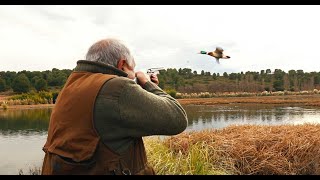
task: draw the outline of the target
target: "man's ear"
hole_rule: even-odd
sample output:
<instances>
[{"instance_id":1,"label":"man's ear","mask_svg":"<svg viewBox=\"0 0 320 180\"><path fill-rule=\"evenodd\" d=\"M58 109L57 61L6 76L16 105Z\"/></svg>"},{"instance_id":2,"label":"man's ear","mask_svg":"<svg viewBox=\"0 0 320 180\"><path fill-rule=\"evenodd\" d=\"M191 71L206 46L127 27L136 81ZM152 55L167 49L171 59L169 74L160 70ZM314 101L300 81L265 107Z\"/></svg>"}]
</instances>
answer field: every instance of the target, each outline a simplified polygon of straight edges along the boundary
<instances>
[{"instance_id":1,"label":"man's ear","mask_svg":"<svg viewBox=\"0 0 320 180\"><path fill-rule=\"evenodd\" d=\"M118 61L118 63L117 68L121 70L125 70L123 68L126 62L126 61L122 59Z\"/></svg>"}]
</instances>

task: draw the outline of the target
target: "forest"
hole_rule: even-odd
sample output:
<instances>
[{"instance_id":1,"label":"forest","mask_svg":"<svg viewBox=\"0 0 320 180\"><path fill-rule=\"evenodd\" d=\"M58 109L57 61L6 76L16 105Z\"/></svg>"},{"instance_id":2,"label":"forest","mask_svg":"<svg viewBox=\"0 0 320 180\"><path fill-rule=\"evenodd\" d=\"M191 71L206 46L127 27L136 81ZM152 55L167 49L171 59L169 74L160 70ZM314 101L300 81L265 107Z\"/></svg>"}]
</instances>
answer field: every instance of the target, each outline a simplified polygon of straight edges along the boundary
<instances>
[{"instance_id":1,"label":"forest","mask_svg":"<svg viewBox=\"0 0 320 180\"><path fill-rule=\"evenodd\" d=\"M200 72L187 68L169 68L165 70L161 70L158 76L160 82L159 85L163 90L174 90L181 93L191 93L208 92L212 93L223 92L248 92L277 91L302 91L307 90L320 89L320 72L305 72L302 70L290 70L286 72L280 69L275 69L272 71L269 69L257 71L237 72L229 73L225 72L221 74L214 72L208 72L203 70ZM17 72L13 71L0 71L0 92L11 91L18 93L26 93L32 91L41 91L60 90L64 85L68 77L74 71L70 69L63 69L61 70L54 68L52 70L40 71L26 71L26 70Z\"/></svg>"}]
</instances>

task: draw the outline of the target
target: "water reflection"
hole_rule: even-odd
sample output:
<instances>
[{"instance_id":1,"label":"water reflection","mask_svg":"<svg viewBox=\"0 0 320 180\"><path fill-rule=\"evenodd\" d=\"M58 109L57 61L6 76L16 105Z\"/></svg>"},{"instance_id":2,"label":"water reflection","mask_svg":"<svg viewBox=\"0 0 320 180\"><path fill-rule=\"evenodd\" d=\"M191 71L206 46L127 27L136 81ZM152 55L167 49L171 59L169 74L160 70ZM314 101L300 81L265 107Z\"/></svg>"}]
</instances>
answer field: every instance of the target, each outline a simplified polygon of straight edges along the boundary
<instances>
[{"instance_id":1,"label":"water reflection","mask_svg":"<svg viewBox=\"0 0 320 180\"><path fill-rule=\"evenodd\" d=\"M46 132L48 128L49 120L52 109L50 108L47 108L43 109L32 109L16 110L12 110L0 111L0 134L5 134L3 135L10 134L32 134L36 132Z\"/></svg>"},{"instance_id":2,"label":"water reflection","mask_svg":"<svg viewBox=\"0 0 320 180\"><path fill-rule=\"evenodd\" d=\"M208 106L202 105L192 105L184 106L188 116L189 121L187 130L198 130L210 128L214 128L217 129L225 127L232 124L257 124L266 125L289 124L314 123L320 123L320 113L319 108L309 107L302 107L282 105L265 105L243 104L241 105L235 104L231 105L212 105Z\"/></svg>"},{"instance_id":3,"label":"water reflection","mask_svg":"<svg viewBox=\"0 0 320 180\"><path fill-rule=\"evenodd\" d=\"M0 168L0 174L9 175L14 175L18 174L20 168L26 173L28 173L29 167L33 167L36 166L41 167L42 160L44 156L42 149L46 139L51 109L35 109L13 110L0 111L0 161L1 159Z\"/></svg>"}]
</instances>

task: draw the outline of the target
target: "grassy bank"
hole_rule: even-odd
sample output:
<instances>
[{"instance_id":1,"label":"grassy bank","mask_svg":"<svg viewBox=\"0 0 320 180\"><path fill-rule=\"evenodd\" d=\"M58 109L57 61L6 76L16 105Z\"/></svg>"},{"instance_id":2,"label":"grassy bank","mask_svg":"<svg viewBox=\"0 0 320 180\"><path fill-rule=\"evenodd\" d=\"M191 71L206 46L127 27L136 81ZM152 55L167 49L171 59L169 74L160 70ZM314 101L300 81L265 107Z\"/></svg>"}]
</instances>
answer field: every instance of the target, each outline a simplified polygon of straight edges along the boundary
<instances>
[{"instance_id":1,"label":"grassy bank","mask_svg":"<svg viewBox=\"0 0 320 180\"><path fill-rule=\"evenodd\" d=\"M318 90L309 91L297 92L278 92L270 93L267 95L262 95L243 93L224 93L213 96L212 94L205 93L186 95L185 93L183 99L176 99L183 105L211 105L220 104L243 103L272 104L296 104L314 106L320 106L320 94ZM48 105L53 108L55 100L59 92L40 92L36 93L31 93L16 95L0 95L0 110L25 108L32 107L48 107Z\"/></svg>"},{"instance_id":2,"label":"grassy bank","mask_svg":"<svg viewBox=\"0 0 320 180\"><path fill-rule=\"evenodd\" d=\"M263 96L241 97L226 97L204 98L198 98L182 99L178 99L179 102L183 105L211 105L222 104L241 103L245 103L266 104L296 104L305 105L316 106L320 106L320 94L316 94L312 95L297 95L275 96Z\"/></svg>"},{"instance_id":3,"label":"grassy bank","mask_svg":"<svg viewBox=\"0 0 320 180\"><path fill-rule=\"evenodd\" d=\"M154 166L158 174L224 174L247 175L300 175L304 174L313 175L320 175L320 125L304 124L306 125L257 126L258 125L231 126L220 130L208 130L197 132L187 132L168 138L163 141L156 138L146 138L146 146L150 163Z\"/></svg>"},{"instance_id":4,"label":"grassy bank","mask_svg":"<svg viewBox=\"0 0 320 180\"><path fill-rule=\"evenodd\" d=\"M184 98L182 99L199 98L203 98L222 97L243 97L262 96L278 96L297 95L309 95L320 94L320 91L317 89L313 89L315 90L305 91L296 91L298 92L292 91L279 91L271 92L267 91L259 92L222 92L212 93L208 92L190 93L183 93L175 92L175 90L171 90L167 91L166 92L171 95L178 99Z\"/></svg>"},{"instance_id":5,"label":"grassy bank","mask_svg":"<svg viewBox=\"0 0 320 180\"><path fill-rule=\"evenodd\" d=\"M260 126L254 125L230 126L223 129L215 130L207 130L195 132L185 132L178 135L169 137L162 139L156 136L144 138L149 163L154 167L157 174L162 175L260 175L320 175L320 125L305 124L303 125ZM32 166L27 174L40 174L40 169ZM20 169L19 174L24 174Z\"/></svg>"},{"instance_id":6,"label":"grassy bank","mask_svg":"<svg viewBox=\"0 0 320 180\"><path fill-rule=\"evenodd\" d=\"M8 96L2 95L0 97L0 106L3 110L15 108L19 109L22 108L27 108L46 107L52 107L56 98L58 94L58 92L53 92L42 91L38 92L33 92L18 94Z\"/></svg>"},{"instance_id":7,"label":"grassy bank","mask_svg":"<svg viewBox=\"0 0 320 180\"><path fill-rule=\"evenodd\" d=\"M183 105L212 105L223 104L244 103L267 104L292 104L312 106L320 106L320 94L315 94L313 95L297 95L275 96L263 96L241 97L224 97L204 98L200 98L180 99L176 99ZM35 108L50 107L54 107L54 104L41 104L25 105L21 105L21 103L11 104L6 103L8 99L4 99L2 96L2 102L0 96L0 110L11 109ZM17 102L19 101L18 99Z\"/></svg>"}]
</instances>

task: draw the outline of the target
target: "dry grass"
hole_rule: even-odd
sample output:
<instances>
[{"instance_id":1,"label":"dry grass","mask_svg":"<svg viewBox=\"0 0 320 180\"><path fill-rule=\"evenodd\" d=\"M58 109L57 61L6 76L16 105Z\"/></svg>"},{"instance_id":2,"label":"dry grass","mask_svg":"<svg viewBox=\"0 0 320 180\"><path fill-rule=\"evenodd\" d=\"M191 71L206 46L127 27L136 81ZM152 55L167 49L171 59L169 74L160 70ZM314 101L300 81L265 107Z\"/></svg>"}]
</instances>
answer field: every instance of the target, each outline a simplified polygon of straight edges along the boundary
<instances>
[{"instance_id":1,"label":"dry grass","mask_svg":"<svg viewBox=\"0 0 320 180\"><path fill-rule=\"evenodd\" d=\"M296 104L307 105L320 106L320 97L319 93L314 95L297 95L275 96L264 96L242 97L225 97L205 98L183 99L178 99L179 102L183 105L188 105L190 104L195 105L211 105L220 104L241 103L246 103L267 104Z\"/></svg>"},{"instance_id":2,"label":"dry grass","mask_svg":"<svg viewBox=\"0 0 320 180\"><path fill-rule=\"evenodd\" d=\"M180 151L176 151L168 147L164 144L162 140L153 137L149 137L144 139L149 164L153 166L155 170L157 175L216 175L231 174L224 169L218 166L213 166L216 165L211 162L219 158L209 153L209 149L204 143L200 142L193 145L189 149L187 153L183 153Z\"/></svg>"},{"instance_id":3,"label":"dry grass","mask_svg":"<svg viewBox=\"0 0 320 180\"><path fill-rule=\"evenodd\" d=\"M305 124L303 125L262 126L254 125L229 126L223 129L217 130L205 130L197 132L185 132L178 135L163 139L156 137L145 137L144 140L149 163L154 167L157 175L222 175L226 174L233 175L320 175L320 125ZM41 173L41 168L37 167L29 168L28 175L37 175ZM23 175L25 173L20 169L19 174Z\"/></svg>"},{"instance_id":4,"label":"dry grass","mask_svg":"<svg viewBox=\"0 0 320 180\"><path fill-rule=\"evenodd\" d=\"M262 96L240 97L223 97L201 98L179 99L177 99L181 105L214 105L219 104L244 103L267 104L295 104L313 106L320 106L320 94L314 94L312 95L296 95L274 96ZM20 104L33 104L26 102L22 102L15 100L8 100L10 97L0 96L0 107L4 102L8 105L7 109L18 109L32 107L54 107L54 104L42 104L24 105Z\"/></svg>"},{"instance_id":5,"label":"dry grass","mask_svg":"<svg viewBox=\"0 0 320 180\"><path fill-rule=\"evenodd\" d=\"M280 91L270 92L266 91L260 92L218 92L214 93L212 92L208 92L188 93L181 93L177 92L175 93L175 97L179 99L184 98L182 99L187 98L187 99L192 98L203 98L222 97L241 97L260 96L277 96L296 95L309 95L320 94L320 90L316 89L312 90L306 91L296 91L298 92L290 91Z\"/></svg>"},{"instance_id":6,"label":"dry grass","mask_svg":"<svg viewBox=\"0 0 320 180\"><path fill-rule=\"evenodd\" d=\"M187 154L193 149L190 149L192 146L201 142L202 146L207 148L208 156L213 167L219 167L232 174L249 175L286 175L305 174L320 175L320 125L305 124L305 125L262 126L252 125L236 126L232 126L219 130L206 130L199 132L186 132L176 136L166 139L164 143L170 150L176 154Z\"/></svg>"},{"instance_id":7,"label":"dry grass","mask_svg":"<svg viewBox=\"0 0 320 180\"><path fill-rule=\"evenodd\" d=\"M34 167L30 167L28 172L27 173L23 172L22 168L21 170L20 168L18 174L21 175L41 175L41 167L33 166Z\"/></svg>"}]
</instances>

